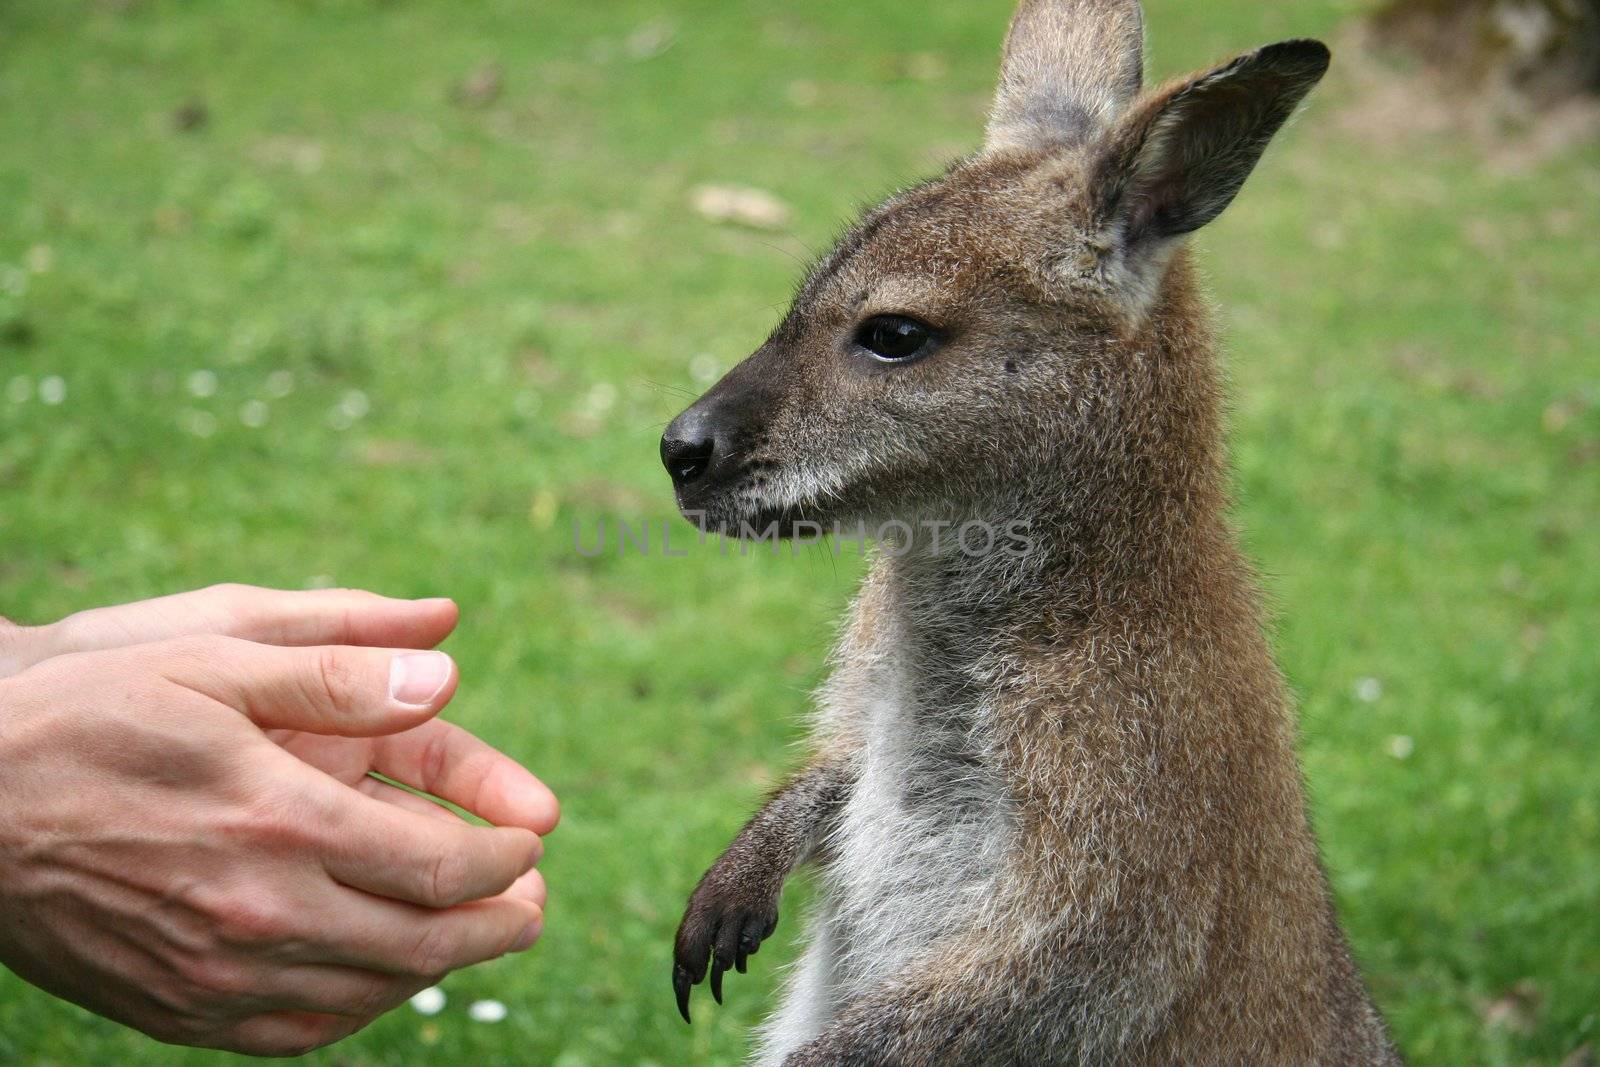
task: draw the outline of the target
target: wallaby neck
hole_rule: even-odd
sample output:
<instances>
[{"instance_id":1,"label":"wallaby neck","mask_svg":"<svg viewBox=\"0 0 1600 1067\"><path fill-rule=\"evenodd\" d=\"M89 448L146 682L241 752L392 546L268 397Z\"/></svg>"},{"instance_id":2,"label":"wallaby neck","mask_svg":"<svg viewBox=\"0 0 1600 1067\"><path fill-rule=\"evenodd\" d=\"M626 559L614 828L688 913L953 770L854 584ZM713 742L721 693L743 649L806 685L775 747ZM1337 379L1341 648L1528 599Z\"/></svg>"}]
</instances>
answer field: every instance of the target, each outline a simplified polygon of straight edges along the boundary
<instances>
[{"instance_id":1,"label":"wallaby neck","mask_svg":"<svg viewBox=\"0 0 1600 1067\"><path fill-rule=\"evenodd\" d=\"M1085 516L1074 515L1070 505L1051 511L1036 511L1027 517L1027 552L1014 555L1002 550L972 556L951 545L938 552L914 550L897 555L881 554L874 566L874 580L882 584L913 638L979 654L1001 651L1006 642L1054 644L1115 620L1139 620L1156 629L1162 619L1193 612L1197 599L1237 590L1241 570L1220 510L1207 493ZM1138 525L1137 536L1127 537L1127 527Z\"/></svg>"}]
</instances>

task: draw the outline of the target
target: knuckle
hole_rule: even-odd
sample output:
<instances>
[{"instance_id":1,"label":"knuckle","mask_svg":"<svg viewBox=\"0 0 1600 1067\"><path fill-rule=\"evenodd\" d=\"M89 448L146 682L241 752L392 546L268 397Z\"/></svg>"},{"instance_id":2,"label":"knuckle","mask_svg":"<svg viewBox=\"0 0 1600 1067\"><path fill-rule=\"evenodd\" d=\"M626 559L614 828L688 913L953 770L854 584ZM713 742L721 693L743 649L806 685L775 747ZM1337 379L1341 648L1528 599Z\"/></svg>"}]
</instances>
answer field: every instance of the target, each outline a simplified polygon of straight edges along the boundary
<instances>
[{"instance_id":1,"label":"knuckle","mask_svg":"<svg viewBox=\"0 0 1600 1067\"><path fill-rule=\"evenodd\" d=\"M219 582L206 587L202 592L215 599L223 601L230 601L260 592L257 587L235 582Z\"/></svg>"},{"instance_id":2,"label":"knuckle","mask_svg":"<svg viewBox=\"0 0 1600 1067\"><path fill-rule=\"evenodd\" d=\"M246 968L234 962L213 956L201 956L190 959L181 965L181 973L194 994L189 998L192 1004L237 1000L253 993L252 977Z\"/></svg>"},{"instance_id":3,"label":"knuckle","mask_svg":"<svg viewBox=\"0 0 1600 1067\"><path fill-rule=\"evenodd\" d=\"M29 630L0 616L0 677L7 676L22 665L24 658L23 652Z\"/></svg>"},{"instance_id":4,"label":"knuckle","mask_svg":"<svg viewBox=\"0 0 1600 1067\"><path fill-rule=\"evenodd\" d=\"M233 639L214 634L196 634L171 638L146 647L152 657L181 661L197 667L211 666L230 652L234 643Z\"/></svg>"},{"instance_id":5,"label":"knuckle","mask_svg":"<svg viewBox=\"0 0 1600 1067\"><path fill-rule=\"evenodd\" d=\"M317 801L311 796L284 797L242 788L236 799L219 821L219 829L226 836L258 848L266 848L276 852L281 848L299 846L316 840L316 827L323 825L317 818L318 812L311 810Z\"/></svg>"},{"instance_id":6,"label":"knuckle","mask_svg":"<svg viewBox=\"0 0 1600 1067\"><path fill-rule=\"evenodd\" d=\"M407 957L407 966L410 973L417 977L432 981L451 970L453 942L446 930L436 925L431 925L415 941Z\"/></svg>"},{"instance_id":7,"label":"knuckle","mask_svg":"<svg viewBox=\"0 0 1600 1067\"><path fill-rule=\"evenodd\" d=\"M360 643L355 640L367 612L384 598L365 590L342 587L327 591L326 595L335 607L332 613L332 621L335 638L341 643Z\"/></svg>"},{"instance_id":8,"label":"knuckle","mask_svg":"<svg viewBox=\"0 0 1600 1067\"><path fill-rule=\"evenodd\" d=\"M324 647L315 652L315 691L314 696L335 712L344 713L354 709L356 682L353 669L336 647Z\"/></svg>"},{"instance_id":9,"label":"knuckle","mask_svg":"<svg viewBox=\"0 0 1600 1067\"><path fill-rule=\"evenodd\" d=\"M449 751L446 731L438 731L429 738L419 756L420 776L424 786L440 782L449 765Z\"/></svg>"},{"instance_id":10,"label":"knuckle","mask_svg":"<svg viewBox=\"0 0 1600 1067\"><path fill-rule=\"evenodd\" d=\"M230 613L236 613L247 607L250 600L259 591L252 587L239 583L225 582L211 585L202 590L200 596L213 603L219 608Z\"/></svg>"},{"instance_id":11,"label":"knuckle","mask_svg":"<svg viewBox=\"0 0 1600 1067\"><path fill-rule=\"evenodd\" d=\"M470 875L468 860L464 854L454 849L446 849L439 852L429 865L427 881L424 891L430 904L442 907L462 902L466 898Z\"/></svg>"},{"instance_id":12,"label":"knuckle","mask_svg":"<svg viewBox=\"0 0 1600 1067\"><path fill-rule=\"evenodd\" d=\"M259 618L260 613L258 600L262 590L252 586L231 582L211 585L202 592L203 597L214 605L217 612L236 627L247 627Z\"/></svg>"},{"instance_id":13,"label":"knuckle","mask_svg":"<svg viewBox=\"0 0 1600 1067\"><path fill-rule=\"evenodd\" d=\"M103 609L86 609L69 614L39 629L49 631L60 649L70 650L89 645L88 631L92 629L92 621L95 612Z\"/></svg>"},{"instance_id":14,"label":"knuckle","mask_svg":"<svg viewBox=\"0 0 1600 1067\"><path fill-rule=\"evenodd\" d=\"M266 898L237 893L219 897L213 901L211 908L218 935L226 942L248 946L258 946L275 944L292 938L295 927L291 915L284 907Z\"/></svg>"},{"instance_id":15,"label":"knuckle","mask_svg":"<svg viewBox=\"0 0 1600 1067\"><path fill-rule=\"evenodd\" d=\"M352 998L350 1013L359 1018L374 1017L383 1013L392 1006L405 998L404 993L395 984L374 981L359 989Z\"/></svg>"}]
</instances>

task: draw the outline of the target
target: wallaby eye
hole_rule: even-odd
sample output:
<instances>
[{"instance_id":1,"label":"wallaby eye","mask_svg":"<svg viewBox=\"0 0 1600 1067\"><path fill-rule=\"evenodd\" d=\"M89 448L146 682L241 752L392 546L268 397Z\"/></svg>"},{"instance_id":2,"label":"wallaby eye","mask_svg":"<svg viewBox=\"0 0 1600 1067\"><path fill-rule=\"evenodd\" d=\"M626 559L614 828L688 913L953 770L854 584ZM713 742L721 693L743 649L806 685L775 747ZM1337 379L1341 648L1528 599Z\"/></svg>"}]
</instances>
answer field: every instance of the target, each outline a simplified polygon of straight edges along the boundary
<instances>
[{"instance_id":1,"label":"wallaby eye","mask_svg":"<svg viewBox=\"0 0 1600 1067\"><path fill-rule=\"evenodd\" d=\"M881 360L892 362L908 361L924 353L935 336L931 328L911 318L897 315L881 315L867 319L858 329L855 342Z\"/></svg>"}]
</instances>

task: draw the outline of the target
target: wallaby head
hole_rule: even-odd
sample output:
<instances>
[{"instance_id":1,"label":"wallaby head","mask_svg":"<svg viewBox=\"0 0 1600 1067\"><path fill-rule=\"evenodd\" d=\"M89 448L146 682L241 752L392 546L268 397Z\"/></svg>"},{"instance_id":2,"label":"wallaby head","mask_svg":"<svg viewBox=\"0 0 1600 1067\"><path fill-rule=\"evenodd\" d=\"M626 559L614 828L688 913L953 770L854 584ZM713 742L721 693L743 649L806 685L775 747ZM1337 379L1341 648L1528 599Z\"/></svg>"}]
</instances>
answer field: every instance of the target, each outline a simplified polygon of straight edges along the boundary
<instances>
[{"instance_id":1,"label":"wallaby head","mask_svg":"<svg viewBox=\"0 0 1600 1067\"><path fill-rule=\"evenodd\" d=\"M873 208L810 272L786 316L767 341L668 427L660 447L683 510L724 533L803 521L852 524L912 517L1000 517L1032 488L1058 496L1084 486L1107 459L1154 447L1186 417L1184 398L1161 386L1160 372L1203 327L1185 272L1175 260L1182 238L1217 217L1234 198L1271 139L1328 67L1328 49L1309 39L1271 45L1194 76L1143 92L1142 17L1137 0L1024 0L1011 25L984 148L940 177Z\"/></svg>"}]
</instances>

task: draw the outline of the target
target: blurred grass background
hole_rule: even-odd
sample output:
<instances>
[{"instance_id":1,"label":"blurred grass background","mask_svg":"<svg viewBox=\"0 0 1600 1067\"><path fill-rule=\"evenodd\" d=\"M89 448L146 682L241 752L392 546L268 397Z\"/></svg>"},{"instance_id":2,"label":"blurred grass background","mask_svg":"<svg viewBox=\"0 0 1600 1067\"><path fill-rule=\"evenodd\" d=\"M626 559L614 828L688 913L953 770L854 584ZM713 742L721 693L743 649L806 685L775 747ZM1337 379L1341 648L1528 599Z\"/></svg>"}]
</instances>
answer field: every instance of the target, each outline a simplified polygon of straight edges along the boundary
<instances>
[{"instance_id":1,"label":"blurred grass background","mask_svg":"<svg viewBox=\"0 0 1600 1067\"><path fill-rule=\"evenodd\" d=\"M418 0L5 0L0 23L0 612L25 621L226 579L293 587L333 583L460 600L465 620L450 644L466 679L450 714L535 768L563 795L566 820L548 844L549 932L536 952L450 977L441 1016L400 1011L311 1062L330 1065L736 1063L796 934L799 886L777 941L686 1029L668 994L669 941L688 890L785 765L860 562L813 549L796 557L578 555L572 526L673 516L655 445L664 422L771 328L800 269L859 207L976 146L1011 0L926 4L851 1L451 3ZM1242 528L1281 617L1276 644L1302 703L1307 773L1334 886L1357 953L1405 1051L1416 1064L1580 1064L1600 1039L1600 675L1594 643L1600 593L1599 147L1578 142L1521 166L1493 166L1451 136L1383 135L1337 70L1223 220L1199 239L1226 331ZM1360 0L1148 0L1153 73L1161 77L1277 37L1342 34ZM0 970L0 1063L218 1063L223 1055L167 1049L48 998ZM711 222L691 208L692 189L706 182L757 186L790 207L792 222L770 233ZM478 996L507 1002L504 1023L471 1023L463 1007Z\"/></svg>"}]
</instances>

